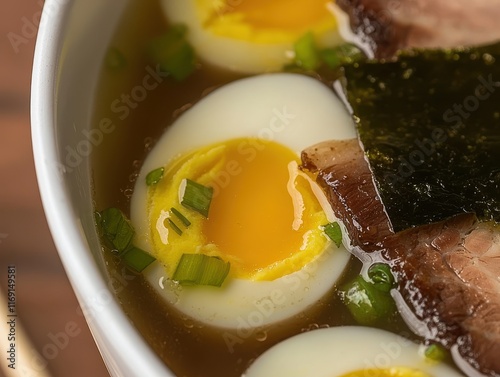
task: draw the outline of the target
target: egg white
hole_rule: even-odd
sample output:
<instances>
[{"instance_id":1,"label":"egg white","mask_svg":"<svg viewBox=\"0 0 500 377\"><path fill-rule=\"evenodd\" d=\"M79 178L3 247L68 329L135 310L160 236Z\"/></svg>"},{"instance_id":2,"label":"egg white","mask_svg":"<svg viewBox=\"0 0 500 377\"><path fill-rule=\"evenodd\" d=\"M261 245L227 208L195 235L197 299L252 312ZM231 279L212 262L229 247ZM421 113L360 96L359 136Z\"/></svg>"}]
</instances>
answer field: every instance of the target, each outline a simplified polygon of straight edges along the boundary
<instances>
[{"instance_id":1,"label":"egg white","mask_svg":"<svg viewBox=\"0 0 500 377\"><path fill-rule=\"evenodd\" d=\"M277 376L298 377L326 377L339 376L346 373L365 369L399 367L413 368L426 373L434 377L459 377L463 375L446 364L426 359L423 355L421 347L411 341L400 336L383 330L368 327L346 326L315 330L294 336L274 346L259 357L242 376L247 377L273 377Z\"/></svg>"},{"instance_id":2,"label":"egg white","mask_svg":"<svg viewBox=\"0 0 500 377\"><path fill-rule=\"evenodd\" d=\"M353 122L340 101L325 85L312 78L303 75L279 73L252 77L236 81L214 91L182 115L162 136L146 159L139 175L131 202L131 220L136 231L135 243L140 247L154 254L149 236L149 225L147 213L147 187L144 182L146 174L154 169L165 165L180 154L196 148L234 138L255 137L275 141L287 146L299 155L304 148L327 139L343 139L355 137ZM145 277L164 299L182 312L201 322L227 328L238 328L244 320L260 326L289 318L311 306L330 290L340 276L351 256L344 247L332 246L311 263L295 273L272 281L255 281L232 279L221 288L209 287L181 287L168 280L163 268L157 262L145 271ZM334 220L331 210L326 214L330 222Z\"/></svg>"},{"instance_id":3,"label":"egg white","mask_svg":"<svg viewBox=\"0 0 500 377\"><path fill-rule=\"evenodd\" d=\"M255 281L239 279L233 279L227 282L222 288L207 286L187 286L181 287L168 279L162 266L158 263L148 270L145 276L147 280L156 290L162 298L185 314L198 321L209 325L242 331L260 327L291 318L310 307L321 299L333 286L342 273L349 259L349 254L343 247L339 249L334 246L324 251L322 255L296 272L271 281Z\"/></svg>"},{"instance_id":4,"label":"egg white","mask_svg":"<svg viewBox=\"0 0 500 377\"><path fill-rule=\"evenodd\" d=\"M255 43L248 41L216 35L203 28L202 12L205 11L197 8L196 0L162 0L161 5L167 19L173 23L182 23L188 27L188 40L194 47L198 55L207 62L225 69L245 73L256 73L275 72L281 70L283 66L293 61L293 40L289 43ZM337 30L332 30L319 37L318 43L320 47L328 47L341 44L343 40Z\"/></svg>"}]
</instances>

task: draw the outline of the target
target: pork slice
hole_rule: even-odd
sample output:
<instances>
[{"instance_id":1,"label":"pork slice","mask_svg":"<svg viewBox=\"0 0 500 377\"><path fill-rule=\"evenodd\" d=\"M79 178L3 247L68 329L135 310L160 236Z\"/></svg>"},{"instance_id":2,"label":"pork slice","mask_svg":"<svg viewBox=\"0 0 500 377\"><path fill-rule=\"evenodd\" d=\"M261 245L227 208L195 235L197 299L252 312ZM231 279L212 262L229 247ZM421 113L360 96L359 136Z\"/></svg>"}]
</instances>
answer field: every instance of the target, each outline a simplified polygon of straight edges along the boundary
<instances>
[{"instance_id":1,"label":"pork slice","mask_svg":"<svg viewBox=\"0 0 500 377\"><path fill-rule=\"evenodd\" d=\"M353 245L359 247L361 254L380 250L384 259L389 261L398 281L398 292L412 314L400 312L412 328L426 330L418 332L428 339L439 342L449 349L457 349L459 360L490 376L500 376L500 229L488 222L479 222L475 214L462 214L440 222L413 228L394 234L373 180L370 169L357 139L324 142L306 149L302 154L303 167L317 174L317 181L324 189L336 215L345 225Z\"/></svg>"},{"instance_id":2,"label":"pork slice","mask_svg":"<svg viewBox=\"0 0 500 377\"><path fill-rule=\"evenodd\" d=\"M337 218L341 219L349 234L353 246L358 246L366 252L377 250L381 249L383 239L392 233L391 226L373 181L373 177L368 164L356 138L348 140L336 140L323 142L308 148L302 152L303 167L318 174L317 180L324 190Z\"/></svg>"},{"instance_id":3,"label":"pork slice","mask_svg":"<svg viewBox=\"0 0 500 377\"><path fill-rule=\"evenodd\" d=\"M500 375L500 234L497 227L491 223L479 222L474 214L463 214L439 223L421 226L404 231L385 239L384 256L390 261L399 285L399 290L405 302L427 331L426 336L438 341L449 348L455 346L462 358L477 369L488 375L495 376Z\"/></svg>"},{"instance_id":4,"label":"pork slice","mask_svg":"<svg viewBox=\"0 0 500 377\"><path fill-rule=\"evenodd\" d=\"M485 44L500 40L500 29L497 21L500 16L500 8L497 0L479 0L472 2L468 0L337 0L337 3L349 16L353 30L367 43L377 58L385 58L393 56L397 50L407 48L440 48L468 46Z\"/></svg>"}]
</instances>

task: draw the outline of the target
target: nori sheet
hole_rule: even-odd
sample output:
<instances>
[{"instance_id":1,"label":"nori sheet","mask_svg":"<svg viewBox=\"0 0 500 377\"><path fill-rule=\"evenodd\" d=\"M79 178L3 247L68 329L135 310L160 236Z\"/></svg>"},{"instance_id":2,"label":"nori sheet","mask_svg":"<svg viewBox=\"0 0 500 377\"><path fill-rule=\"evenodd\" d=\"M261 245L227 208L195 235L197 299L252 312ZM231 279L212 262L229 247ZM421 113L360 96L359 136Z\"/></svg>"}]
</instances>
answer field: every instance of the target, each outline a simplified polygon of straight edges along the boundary
<instances>
[{"instance_id":1,"label":"nori sheet","mask_svg":"<svg viewBox=\"0 0 500 377\"><path fill-rule=\"evenodd\" d=\"M450 50L415 50L402 53L394 60L384 62L376 61L359 62L344 67L343 88L357 125L359 136L374 175L376 184L395 231L442 220L458 213L475 212L480 219L500 222L500 43L488 46Z\"/></svg>"}]
</instances>

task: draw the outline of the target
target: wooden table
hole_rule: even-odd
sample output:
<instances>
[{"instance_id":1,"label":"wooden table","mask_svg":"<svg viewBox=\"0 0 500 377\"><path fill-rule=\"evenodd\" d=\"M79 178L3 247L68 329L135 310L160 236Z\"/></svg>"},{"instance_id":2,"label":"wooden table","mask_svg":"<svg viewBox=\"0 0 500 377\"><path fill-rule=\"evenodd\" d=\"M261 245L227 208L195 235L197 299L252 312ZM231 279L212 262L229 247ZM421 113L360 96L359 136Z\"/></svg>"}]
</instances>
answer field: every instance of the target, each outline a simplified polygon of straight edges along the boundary
<instances>
[{"instance_id":1,"label":"wooden table","mask_svg":"<svg viewBox=\"0 0 500 377\"><path fill-rule=\"evenodd\" d=\"M77 312L78 304L70 286L52 241L44 215L37 186L31 147L29 110L31 70L39 13L43 4L42 0L3 0L0 6L0 215L0 286L5 293L7 286L7 265L14 265L16 269L16 306L18 317L40 357L35 358L36 353L30 348L28 357L52 376L70 377L109 376L107 372L84 320ZM5 363L8 346L7 334L0 333L0 363ZM25 376L18 370L13 376ZM0 302L4 307L8 303ZM5 318L0 318L3 323Z\"/></svg>"}]
</instances>

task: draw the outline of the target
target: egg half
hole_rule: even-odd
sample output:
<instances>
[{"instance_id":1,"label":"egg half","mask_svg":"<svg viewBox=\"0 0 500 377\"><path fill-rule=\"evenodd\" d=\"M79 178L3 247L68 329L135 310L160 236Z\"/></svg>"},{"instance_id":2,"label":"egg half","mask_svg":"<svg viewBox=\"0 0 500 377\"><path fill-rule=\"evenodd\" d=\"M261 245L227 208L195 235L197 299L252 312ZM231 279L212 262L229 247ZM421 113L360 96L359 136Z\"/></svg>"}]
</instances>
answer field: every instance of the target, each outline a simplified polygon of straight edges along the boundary
<instances>
[{"instance_id":1,"label":"egg half","mask_svg":"<svg viewBox=\"0 0 500 377\"><path fill-rule=\"evenodd\" d=\"M332 8L334 2L327 0L204 0L162 0L162 6L168 20L173 23L182 23L188 27L188 38L200 57L210 63L223 68L246 73L260 73L280 70L283 66L293 60L293 44L304 34L310 32L314 35L316 43L321 47L329 47L337 45L341 42Z\"/></svg>"},{"instance_id":2,"label":"egg half","mask_svg":"<svg viewBox=\"0 0 500 377\"><path fill-rule=\"evenodd\" d=\"M456 370L441 362L431 360L423 356L422 347L403 337L383 330L373 328L353 326L347 326L315 330L305 333L299 334L276 345L260 356L242 376L247 377L273 377L277 376L298 377L364 377L368 376L375 377L459 377L463 375Z\"/></svg>"},{"instance_id":3,"label":"egg half","mask_svg":"<svg viewBox=\"0 0 500 377\"><path fill-rule=\"evenodd\" d=\"M310 307L330 290L344 270L351 254L342 246L338 248L324 234L322 225L336 220L321 190L314 181L298 168L300 150L321 140L351 138L355 136L352 121L340 101L326 86L314 79L301 75L280 73L257 76L233 82L211 93L186 112L164 133L143 164L131 202L131 219L136 231L135 243L155 256L159 261L145 271L146 278L165 300L187 315L204 323L227 328L237 328L244 322L260 326L289 318ZM231 263L230 273L222 287L202 286L180 286L171 279L182 253L199 253L220 258ZM215 189L208 218L182 207L178 194L185 177ZM168 220L175 220L170 211L173 206L182 211L191 223L188 228L176 220L182 232L174 232ZM159 167L165 167L165 176L153 187L145 185L145 176Z\"/></svg>"}]
</instances>

